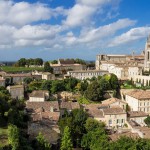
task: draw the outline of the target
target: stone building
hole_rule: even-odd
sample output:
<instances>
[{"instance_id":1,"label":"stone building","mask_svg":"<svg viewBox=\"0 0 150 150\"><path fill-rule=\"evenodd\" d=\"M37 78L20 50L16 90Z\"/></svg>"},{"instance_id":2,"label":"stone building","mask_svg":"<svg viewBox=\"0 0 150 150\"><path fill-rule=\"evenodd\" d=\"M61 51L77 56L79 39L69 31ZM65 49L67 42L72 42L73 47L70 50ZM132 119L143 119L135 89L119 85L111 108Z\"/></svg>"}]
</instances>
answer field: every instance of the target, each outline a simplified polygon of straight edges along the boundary
<instances>
[{"instance_id":1,"label":"stone building","mask_svg":"<svg viewBox=\"0 0 150 150\"><path fill-rule=\"evenodd\" d=\"M67 74L71 77L72 77L82 80L89 78L90 79L93 77L104 76L102 75L108 74L108 71L98 70L83 70L85 71L81 70L83 71L68 71Z\"/></svg>"},{"instance_id":2,"label":"stone building","mask_svg":"<svg viewBox=\"0 0 150 150\"><path fill-rule=\"evenodd\" d=\"M85 70L86 68L86 66L81 64L74 63L74 61L70 59L65 59L67 60L61 59L59 59L58 62L58 64L50 64L50 65L53 69L53 73L56 74L64 74L68 72L66 71L72 70L70 71Z\"/></svg>"},{"instance_id":3,"label":"stone building","mask_svg":"<svg viewBox=\"0 0 150 150\"><path fill-rule=\"evenodd\" d=\"M32 102L44 102L44 101L49 99L49 91L45 90L36 90L38 91L33 91L29 96L29 101Z\"/></svg>"},{"instance_id":4,"label":"stone building","mask_svg":"<svg viewBox=\"0 0 150 150\"><path fill-rule=\"evenodd\" d=\"M143 90L136 90L126 93L125 97L125 101L127 102L131 109L131 111L142 111L146 113L150 114L150 90L145 90L147 91Z\"/></svg>"},{"instance_id":5,"label":"stone building","mask_svg":"<svg viewBox=\"0 0 150 150\"><path fill-rule=\"evenodd\" d=\"M16 85L14 86L8 86L7 89L9 92L12 98L16 99L20 99L24 98L24 85Z\"/></svg>"}]
</instances>

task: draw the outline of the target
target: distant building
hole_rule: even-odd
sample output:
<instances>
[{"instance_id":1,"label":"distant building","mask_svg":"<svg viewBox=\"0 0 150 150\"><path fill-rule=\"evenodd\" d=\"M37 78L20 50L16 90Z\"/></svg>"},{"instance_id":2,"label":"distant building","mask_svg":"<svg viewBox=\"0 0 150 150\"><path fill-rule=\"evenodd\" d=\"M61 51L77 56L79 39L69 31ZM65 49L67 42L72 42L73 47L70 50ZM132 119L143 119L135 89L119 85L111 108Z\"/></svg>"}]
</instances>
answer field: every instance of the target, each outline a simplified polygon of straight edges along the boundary
<instances>
[{"instance_id":1,"label":"distant building","mask_svg":"<svg viewBox=\"0 0 150 150\"><path fill-rule=\"evenodd\" d=\"M44 102L44 101L49 99L49 91L45 90L36 90L38 91L33 91L29 96L29 102Z\"/></svg>"},{"instance_id":2,"label":"distant building","mask_svg":"<svg viewBox=\"0 0 150 150\"><path fill-rule=\"evenodd\" d=\"M73 77L81 80L89 78L90 79L93 77L103 76L104 74L108 74L108 71L98 70L85 70L79 71L80 70L76 71L68 71L67 74L71 77Z\"/></svg>"},{"instance_id":3,"label":"distant building","mask_svg":"<svg viewBox=\"0 0 150 150\"><path fill-rule=\"evenodd\" d=\"M24 97L24 86L22 85L17 85L13 86L8 86L7 89L9 92L12 98L17 99L25 98Z\"/></svg>"},{"instance_id":4,"label":"distant building","mask_svg":"<svg viewBox=\"0 0 150 150\"><path fill-rule=\"evenodd\" d=\"M147 39L145 46L145 55L144 66L145 70L148 70L149 72L150 68L150 34L149 37Z\"/></svg>"},{"instance_id":5,"label":"distant building","mask_svg":"<svg viewBox=\"0 0 150 150\"><path fill-rule=\"evenodd\" d=\"M9 81L15 84L22 84L24 80L24 79L28 77L28 78L32 78L32 75L29 73L23 73L17 74L19 73L15 74L6 74L2 77L6 78L4 79L8 78L11 80Z\"/></svg>"},{"instance_id":6,"label":"distant building","mask_svg":"<svg viewBox=\"0 0 150 150\"><path fill-rule=\"evenodd\" d=\"M86 65L78 64L74 63L74 61L70 59L65 59L67 60L63 59L59 59L58 62L58 64L50 64L50 65L53 69L53 73L56 74L66 74L68 70L69 71L84 70L86 69Z\"/></svg>"},{"instance_id":7,"label":"distant building","mask_svg":"<svg viewBox=\"0 0 150 150\"><path fill-rule=\"evenodd\" d=\"M55 75L51 73L47 72L43 72L42 75L42 79L45 80L55 80Z\"/></svg>"},{"instance_id":8,"label":"distant building","mask_svg":"<svg viewBox=\"0 0 150 150\"><path fill-rule=\"evenodd\" d=\"M144 62L144 56L143 54L139 55L134 55L135 54L131 55L97 55L96 58L96 69L99 70L105 70L116 75L118 78L124 80L124 79L128 79L129 76L140 75L142 74L142 70Z\"/></svg>"},{"instance_id":9,"label":"distant building","mask_svg":"<svg viewBox=\"0 0 150 150\"><path fill-rule=\"evenodd\" d=\"M5 86L5 79L2 77L0 77L0 86L6 87Z\"/></svg>"}]
</instances>

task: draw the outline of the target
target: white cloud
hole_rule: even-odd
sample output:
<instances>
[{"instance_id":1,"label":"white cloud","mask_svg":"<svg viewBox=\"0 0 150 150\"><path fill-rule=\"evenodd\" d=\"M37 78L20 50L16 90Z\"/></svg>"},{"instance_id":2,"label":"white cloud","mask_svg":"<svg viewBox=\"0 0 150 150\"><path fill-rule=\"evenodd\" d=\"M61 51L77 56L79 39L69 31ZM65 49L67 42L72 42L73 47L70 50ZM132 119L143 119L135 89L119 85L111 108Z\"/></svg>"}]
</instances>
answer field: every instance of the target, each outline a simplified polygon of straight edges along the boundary
<instances>
[{"instance_id":1,"label":"white cloud","mask_svg":"<svg viewBox=\"0 0 150 150\"><path fill-rule=\"evenodd\" d=\"M105 5L109 5L110 4L116 7L116 5L118 5L120 1L121 0L92 0L94 1L90 0L77 0L77 2L72 8L68 10L68 14L66 20L62 22L66 25L71 27L82 26L86 24L86 25L91 24L92 20L91 22L91 17L96 13L103 13L103 8Z\"/></svg>"},{"instance_id":2,"label":"white cloud","mask_svg":"<svg viewBox=\"0 0 150 150\"><path fill-rule=\"evenodd\" d=\"M128 19L120 19L117 21L113 23L107 25L101 26L98 28L92 29L87 32L88 31L83 32L80 36L79 42L84 42L82 43L88 42L92 42L96 40L101 40L106 37L108 37L112 35L118 31L118 30L123 29L127 27L135 25L136 21L132 20L131 20L127 18Z\"/></svg>"},{"instance_id":3,"label":"white cloud","mask_svg":"<svg viewBox=\"0 0 150 150\"><path fill-rule=\"evenodd\" d=\"M1 0L0 3L0 24L8 24L17 26L21 26L29 24L33 22L41 21L43 20L47 20L51 18L52 16L56 16L61 14L64 15L65 9L64 11L63 7L58 7L54 9L52 9L48 7L44 4L40 3L35 3L31 4L27 2L21 2L15 3L12 1L7 1Z\"/></svg>"},{"instance_id":4,"label":"white cloud","mask_svg":"<svg viewBox=\"0 0 150 150\"><path fill-rule=\"evenodd\" d=\"M119 36L115 37L110 43L109 46L112 47L117 46L123 44L129 43L134 41L147 37L150 32L150 27L139 27L131 29L127 32L125 33L124 33Z\"/></svg>"}]
</instances>

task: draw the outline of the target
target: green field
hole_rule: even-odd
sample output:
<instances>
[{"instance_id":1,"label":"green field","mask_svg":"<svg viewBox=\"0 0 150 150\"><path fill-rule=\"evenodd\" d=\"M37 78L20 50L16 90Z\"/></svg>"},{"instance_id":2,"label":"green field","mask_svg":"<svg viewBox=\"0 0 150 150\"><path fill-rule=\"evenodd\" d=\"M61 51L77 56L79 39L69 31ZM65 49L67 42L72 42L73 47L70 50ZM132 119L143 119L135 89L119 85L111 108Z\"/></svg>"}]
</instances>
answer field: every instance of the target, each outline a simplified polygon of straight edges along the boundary
<instances>
[{"instance_id":1,"label":"green field","mask_svg":"<svg viewBox=\"0 0 150 150\"><path fill-rule=\"evenodd\" d=\"M35 67L29 67L31 68L25 67L20 67L6 66L2 66L4 67L0 67L0 70L3 71L10 73L23 72L29 72L33 70L42 71L43 71L43 68L37 67L33 68Z\"/></svg>"},{"instance_id":2,"label":"green field","mask_svg":"<svg viewBox=\"0 0 150 150\"><path fill-rule=\"evenodd\" d=\"M7 133L7 129L5 128L0 128L0 148L1 148L6 145L8 145Z\"/></svg>"}]
</instances>

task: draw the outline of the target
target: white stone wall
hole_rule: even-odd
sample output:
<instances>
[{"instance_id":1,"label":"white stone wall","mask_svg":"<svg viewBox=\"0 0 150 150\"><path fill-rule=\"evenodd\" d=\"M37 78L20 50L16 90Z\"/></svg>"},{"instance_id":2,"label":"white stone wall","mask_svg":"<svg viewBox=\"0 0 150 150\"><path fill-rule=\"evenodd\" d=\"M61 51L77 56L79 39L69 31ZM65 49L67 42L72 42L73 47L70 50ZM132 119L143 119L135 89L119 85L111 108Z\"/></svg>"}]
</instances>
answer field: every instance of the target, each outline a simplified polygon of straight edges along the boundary
<instances>
[{"instance_id":1,"label":"white stone wall","mask_svg":"<svg viewBox=\"0 0 150 150\"><path fill-rule=\"evenodd\" d=\"M29 101L32 102L44 102L45 100L45 98L33 97L29 97Z\"/></svg>"},{"instance_id":2,"label":"white stone wall","mask_svg":"<svg viewBox=\"0 0 150 150\"><path fill-rule=\"evenodd\" d=\"M124 96L127 97L125 99L129 106L130 106L132 112L133 111L140 111L139 108L139 100L128 95Z\"/></svg>"},{"instance_id":3,"label":"white stone wall","mask_svg":"<svg viewBox=\"0 0 150 150\"><path fill-rule=\"evenodd\" d=\"M105 115L105 120L106 126L111 127L118 127L116 126L120 127L123 127L126 122L127 118L127 115L125 114L115 114L117 115L112 114L110 115Z\"/></svg>"}]
</instances>

